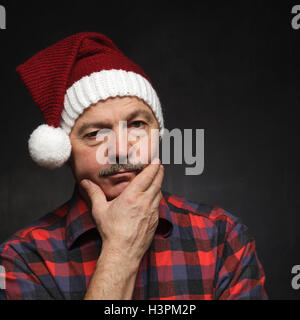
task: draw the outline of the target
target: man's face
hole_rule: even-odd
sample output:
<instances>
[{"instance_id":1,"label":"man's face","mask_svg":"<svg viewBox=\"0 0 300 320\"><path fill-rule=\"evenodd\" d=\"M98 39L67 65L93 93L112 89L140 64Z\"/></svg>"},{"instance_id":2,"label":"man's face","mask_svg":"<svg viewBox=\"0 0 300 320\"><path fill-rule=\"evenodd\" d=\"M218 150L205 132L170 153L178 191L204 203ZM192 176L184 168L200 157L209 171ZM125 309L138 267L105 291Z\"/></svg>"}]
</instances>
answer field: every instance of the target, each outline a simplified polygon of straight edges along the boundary
<instances>
[{"instance_id":1,"label":"man's face","mask_svg":"<svg viewBox=\"0 0 300 320\"><path fill-rule=\"evenodd\" d=\"M108 140L101 141L99 138L99 133L101 129L110 129L115 138L114 143L114 148L110 149L117 164L122 160L127 159L127 163L131 162L131 157L133 148L139 140L143 141L143 145L147 145L146 149L141 149L136 153L145 165L145 166L151 162L151 155L158 146L156 140L152 140L152 149L151 146L151 129L159 129L158 123L150 107L143 101L135 97L113 97L91 106L77 119L70 134L70 138L72 146L72 154L70 160L70 164L75 178L78 184L85 178L89 179L101 187L107 198L107 200L111 200L120 195L129 183L140 172L137 170L128 172L121 174L116 174L119 170L125 171L113 164L109 163L110 156L107 151L104 155L108 159L106 163L99 163L97 159L97 151L105 143L107 144ZM136 136L136 141L131 141L135 135L140 133L147 133L142 137ZM126 121L127 128L123 126L119 121Z\"/></svg>"}]
</instances>

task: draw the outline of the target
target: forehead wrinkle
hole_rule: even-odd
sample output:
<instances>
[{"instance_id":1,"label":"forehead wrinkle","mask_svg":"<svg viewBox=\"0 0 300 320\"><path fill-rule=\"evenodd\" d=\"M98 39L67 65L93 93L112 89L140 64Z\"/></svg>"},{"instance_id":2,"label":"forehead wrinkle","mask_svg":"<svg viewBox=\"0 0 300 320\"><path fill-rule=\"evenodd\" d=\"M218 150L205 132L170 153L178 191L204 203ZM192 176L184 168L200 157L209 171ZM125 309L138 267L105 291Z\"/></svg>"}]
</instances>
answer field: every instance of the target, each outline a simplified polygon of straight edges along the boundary
<instances>
[{"instance_id":1,"label":"forehead wrinkle","mask_svg":"<svg viewBox=\"0 0 300 320\"><path fill-rule=\"evenodd\" d=\"M136 109L134 110L133 110L127 115L127 119L131 119L140 115L144 116L148 121L153 121L153 119L150 109L149 111L144 109Z\"/></svg>"},{"instance_id":2,"label":"forehead wrinkle","mask_svg":"<svg viewBox=\"0 0 300 320\"><path fill-rule=\"evenodd\" d=\"M148 121L152 123L155 118L152 111L149 106L143 105L143 107L142 107L136 104L132 105L132 107L127 105L133 101L128 101L130 102L123 105L129 106L120 111L122 117L122 113L123 115L123 121L127 121L136 117L140 115L145 117ZM78 135L80 135L86 130L91 127L98 128L106 128L110 127L111 124L109 122L102 120L98 120L96 121L94 120L90 122L86 119L79 127L78 131ZM93 108L96 106L92 106Z\"/></svg>"}]
</instances>

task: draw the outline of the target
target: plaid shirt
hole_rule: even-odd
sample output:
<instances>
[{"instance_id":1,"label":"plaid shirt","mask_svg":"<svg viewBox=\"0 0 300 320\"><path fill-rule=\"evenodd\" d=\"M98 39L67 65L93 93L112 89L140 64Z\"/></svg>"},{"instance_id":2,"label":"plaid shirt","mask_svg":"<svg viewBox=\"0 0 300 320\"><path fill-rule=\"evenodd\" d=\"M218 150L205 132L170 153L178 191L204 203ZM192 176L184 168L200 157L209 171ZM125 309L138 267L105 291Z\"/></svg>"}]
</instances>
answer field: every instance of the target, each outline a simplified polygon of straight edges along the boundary
<instances>
[{"instance_id":1,"label":"plaid shirt","mask_svg":"<svg viewBox=\"0 0 300 320\"><path fill-rule=\"evenodd\" d=\"M218 206L209 206L189 201L181 197L164 192L159 208L159 224L151 245L141 261L137 275L132 299L268 299L264 287L265 275L257 256L254 240L248 235L247 228L239 219ZM101 252L102 242L88 207L80 197L76 186L71 199L61 207L16 233L4 242L0 247L0 264L5 268L5 290L0 290L0 299L83 299L94 271L97 260Z\"/></svg>"}]
</instances>

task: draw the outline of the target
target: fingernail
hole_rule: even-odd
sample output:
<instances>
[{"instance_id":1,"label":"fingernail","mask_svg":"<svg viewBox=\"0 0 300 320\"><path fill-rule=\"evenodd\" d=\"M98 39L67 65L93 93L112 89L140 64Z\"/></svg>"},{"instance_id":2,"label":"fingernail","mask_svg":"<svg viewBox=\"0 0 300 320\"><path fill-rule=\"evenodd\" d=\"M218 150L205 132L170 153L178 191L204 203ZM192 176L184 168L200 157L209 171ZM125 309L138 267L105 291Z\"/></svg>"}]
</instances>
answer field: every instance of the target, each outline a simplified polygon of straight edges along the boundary
<instances>
[{"instance_id":1,"label":"fingernail","mask_svg":"<svg viewBox=\"0 0 300 320\"><path fill-rule=\"evenodd\" d=\"M88 185L90 184L89 180L85 179L81 181L81 185L84 187L90 186Z\"/></svg>"},{"instance_id":2,"label":"fingernail","mask_svg":"<svg viewBox=\"0 0 300 320\"><path fill-rule=\"evenodd\" d=\"M160 164L160 159L159 158L155 158L154 160L153 158L152 164Z\"/></svg>"}]
</instances>

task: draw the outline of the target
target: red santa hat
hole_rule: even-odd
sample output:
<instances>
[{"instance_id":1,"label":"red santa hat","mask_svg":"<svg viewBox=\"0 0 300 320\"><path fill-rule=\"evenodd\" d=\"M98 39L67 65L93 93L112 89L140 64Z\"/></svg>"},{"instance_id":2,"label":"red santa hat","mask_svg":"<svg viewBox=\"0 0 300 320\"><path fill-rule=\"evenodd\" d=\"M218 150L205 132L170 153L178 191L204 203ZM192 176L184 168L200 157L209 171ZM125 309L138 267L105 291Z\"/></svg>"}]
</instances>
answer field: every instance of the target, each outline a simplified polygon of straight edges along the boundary
<instances>
[{"instance_id":1,"label":"red santa hat","mask_svg":"<svg viewBox=\"0 0 300 320\"><path fill-rule=\"evenodd\" d=\"M84 32L70 36L39 52L23 64L17 67L17 72L43 115L45 122L33 131L28 141L29 151L32 158L39 165L52 169L60 167L69 159L71 152L71 146L69 135L77 118L83 113L85 109L101 100L105 100L110 97L135 96L143 100L152 110L159 124L160 137L162 137L164 129L163 116L159 99L151 81L142 69L123 54L109 38L102 34L91 32Z\"/></svg>"}]
</instances>

